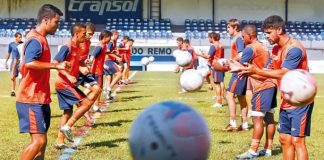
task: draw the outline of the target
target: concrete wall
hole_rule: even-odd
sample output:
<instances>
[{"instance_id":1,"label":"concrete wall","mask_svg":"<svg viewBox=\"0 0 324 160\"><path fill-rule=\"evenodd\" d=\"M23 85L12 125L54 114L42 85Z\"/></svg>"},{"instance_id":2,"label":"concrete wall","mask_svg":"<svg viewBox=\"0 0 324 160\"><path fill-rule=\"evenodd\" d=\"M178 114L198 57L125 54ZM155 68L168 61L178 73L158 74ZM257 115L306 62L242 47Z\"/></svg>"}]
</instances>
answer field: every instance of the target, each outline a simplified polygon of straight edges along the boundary
<instances>
[{"instance_id":1,"label":"concrete wall","mask_svg":"<svg viewBox=\"0 0 324 160\"><path fill-rule=\"evenodd\" d=\"M285 7L284 0L229 0L215 0L215 21L218 21L222 19L229 20L227 19L236 18L242 20L262 20L271 15L275 14L284 17L285 12L284 14Z\"/></svg>"},{"instance_id":2,"label":"concrete wall","mask_svg":"<svg viewBox=\"0 0 324 160\"><path fill-rule=\"evenodd\" d=\"M172 23L176 25L183 25L186 18L193 19L201 19L199 18L206 19L211 19L212 17L212 1L210 0L162 0L162 18L170 18Z\"/></svg>"},{"instance_id":3,"label":"concrete wall","mask_svg":"<svg viewBox=\"0 0 324 160\"><path fill-rule=\"evenodd\" d=\"M44 4L48 4L46 3L52 4L58 7L64 14L65 12L65 4L64 0L50 0L52 1L44 0L0 0L1 7L0 12L0 17L3 18L36 18L37 13L39 8Z\"/></svg>"},{"instance_id":4,"label":"concrete wall","mask_svg":"<svg viewBox=\"0 0 324 160\"><path fill-rule=\"evenodd\" d=\"M323 9L324 5L324 1L322 0L289 0L288 15L288 19L294 21L303 21L316 22L314 21L324 22L324 13Z\"/></svg>"}]
</instances>

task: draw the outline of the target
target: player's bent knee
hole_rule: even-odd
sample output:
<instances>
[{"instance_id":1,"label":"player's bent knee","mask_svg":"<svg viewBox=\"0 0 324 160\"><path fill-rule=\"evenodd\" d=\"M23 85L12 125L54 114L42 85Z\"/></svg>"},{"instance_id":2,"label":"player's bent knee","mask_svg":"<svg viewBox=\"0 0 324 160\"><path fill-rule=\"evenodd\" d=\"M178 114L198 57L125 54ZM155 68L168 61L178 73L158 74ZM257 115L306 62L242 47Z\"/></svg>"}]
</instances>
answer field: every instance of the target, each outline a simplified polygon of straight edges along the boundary
<instances>
[{"instance_id":1,"label":"player's bent knee","mask_svg":"<svg viewBox=\"0 0 324 160\"><path fill-rule=\"evenodd\" d=\"M292 142L294 146L298 146L305 145L305 137L293 137Z\"/></svg>"}]
</instances>

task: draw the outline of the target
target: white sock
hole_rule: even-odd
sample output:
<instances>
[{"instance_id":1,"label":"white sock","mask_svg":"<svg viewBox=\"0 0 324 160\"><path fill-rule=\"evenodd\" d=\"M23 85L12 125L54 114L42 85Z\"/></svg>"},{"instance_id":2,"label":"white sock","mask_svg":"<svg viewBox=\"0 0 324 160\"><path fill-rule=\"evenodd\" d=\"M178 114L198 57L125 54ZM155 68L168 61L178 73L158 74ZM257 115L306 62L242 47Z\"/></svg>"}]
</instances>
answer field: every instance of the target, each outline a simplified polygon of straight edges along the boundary
<instances>
[{"instance_id":1,"label":"white sock","mask_svg":"<svg viewBox=\"0 0 324 160\"><path fill-rule=\"evenodd\" d=\"M243 122L242 124L242 128L248 128L248 122Z\"/></svg>"},{"instance_id":2,"label":"white sock","mask_svg":"<svg viewBox=\"0 0 324 160\"><path fill-rule=\"evenodd\" d=\"M93 108L94 111L98 110L100 108L98 106L94 105Z\"/></svg>"},{"instance_id":3,"label":"white sock","mask_svg":"<svg viewBox=\"0 0 324 160\"><path fill-rule=\"evenodd\" d=\"M236 120L230 120L230 125L233 127L237 127Z\"/></svg>"},{"instance_id":4,"label":"white sock","mask_svg":"<svg viewBox=\"0 0 324 160\"><path fill-rule=\"evenodd\" d=\"M65 125L61 127L61 130L70 130L71 128Z\"/></svg>"},{"instance_id":5,"label":"white sock","mask_svg":"<svg viewBox=\"0 0 324 160\"><path fill-rule=\"evenodd\" d=\"M256 155L258 154L254 151L250 149L249 150L248 152L254 155Z\"/></svg>"}]
</instances>

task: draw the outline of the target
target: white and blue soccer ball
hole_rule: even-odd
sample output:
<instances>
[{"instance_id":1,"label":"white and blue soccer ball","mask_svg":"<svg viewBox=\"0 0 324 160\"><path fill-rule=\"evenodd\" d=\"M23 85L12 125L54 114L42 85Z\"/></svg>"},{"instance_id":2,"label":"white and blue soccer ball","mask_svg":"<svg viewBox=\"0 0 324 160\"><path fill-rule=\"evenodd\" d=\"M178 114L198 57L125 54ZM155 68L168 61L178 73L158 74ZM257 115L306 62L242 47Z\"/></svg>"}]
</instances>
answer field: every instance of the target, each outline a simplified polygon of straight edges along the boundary
<instances>
[{"instance_id":1,"label":"white and blue soccer ball","mask_svg":"<svg viewBox=\"0 0 324 160\"><path fill-rule=\"evenodd\" d=\"M151 62L152 62L156 59L152 56L151 56L148 58L150 63Z\"/></svg>"},{"instance_id":2,"label":"white and blue soccer ball","mask_svg":"<svg viewBox=\"0 0 324 160\"><path fill-rule=\"evenodd\" d=\"M132 156L134 160L206 160L208 156L210 145L210 133L206 124L201 115L187 105L182 103L171 101L166 101L154 104L145 109L135 120L132 125L129 140L130 147Z\"/></svg>"},{"instance_id":3,"label":"white and blue soccer ball","mask_svg":"<svg viewBox=\"0 0 324 160\"><path fill-rule=\"evenodd\" d=\"M150 62L148 57L143 57L141 60L141 64L145 66L149 64Z\"/></svg>"},{"instance_id":4,"label":"white and blue soccer ball","mask_svg":"<svg viewBox=\"0 0 324 160\"><path fill-rule=\"evenodd\" d=\"M193 69L190 69L183 72L180 78L180 84L183 89L187 91L193 91L198 90L202 87L204 80L204 78L202 74L198 71Z\"/></svg>"},{"instance_id":5,"label":"white and blue soccer ball","mask_svg":"<svg viewBox=\"0 0 324 160\"><path fill-rule=\"evenodd\" d=\"M304 106L312 102L313 102L317 92L317 84L315 78L308 72L304 70L298 69L294 70L289 71L282 77L280 85L280 91L283 98L284 99L290 104L294 106Z\"/></svg>"},{"instance_id":6,"label":"white and blue soccer ball","mask_svg":"<svg viewBox=\"0 0 324 160\"><path fill-rule=\"evenodd\" d=\"M179 51L179 53L177 53L175 59L176 57L176 61L177 65L182 66L180 67L185 67L189 65L190 65L190 64L192 61L192 55L187 51Z\"/></svg>"}]
</instances>

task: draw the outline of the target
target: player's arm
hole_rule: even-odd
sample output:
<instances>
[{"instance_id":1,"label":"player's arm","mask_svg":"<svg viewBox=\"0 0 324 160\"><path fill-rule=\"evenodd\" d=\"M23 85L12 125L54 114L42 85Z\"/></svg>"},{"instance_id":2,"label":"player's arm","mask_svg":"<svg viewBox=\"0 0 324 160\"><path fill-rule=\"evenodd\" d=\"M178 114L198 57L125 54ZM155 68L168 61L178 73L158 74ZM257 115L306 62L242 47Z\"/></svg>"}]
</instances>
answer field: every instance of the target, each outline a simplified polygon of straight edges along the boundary
<instances>
[{"instance_id":1,"label":"player's arm","mask_svg":"<svg viewBox=\"0 0 324 160\"><path fill-rule=\"evenodd\" d=\"M120 61L122 60L119 55L116 54L112 52L108 52L106 53L110 55L109 56L113 57L115 60Z\"/></svg>"},{"instance_id":2,"label":"player's arm","mask_svg":"<svg viewBox=\"0 0 324 160\"><path fill-rule=\"evenodd\" d=\"M243 68L242 72L238 73L242 76L243 75L248 75L255 74L269 78L280 79L281 79L283 75L289 71L289 70L296 69L300 63L303 55L302 50L298 48L292 48L287 54L286 58L282 64L281 69L277 69L271 70L260 69L250 64Z\"/></svg>"},{"instance_id":3,"label":"player's arm","mask_svg":"<svg viewBox=\"0 0 324 160\"><path fill-rule=\"evenodd\" d=\"M70 51L70 49L65 45L63 46L62 46L57 54L54 58L53 63L57 63L64 62L66 58ZM77 82L76 78L71 75L67 70L59 70L58 72L65 76L71 83L75 83Z\"/></svg>"},{"instance_id":4,"label":"player's arm","mask_svg":"<svg viewBox=\"0 0 324 160\"><path fill-rule=\"evenodd\" d=\"M97 56L101 53L102 47L100 46L96 46L92 53L91 52L90 57L89 60L91 64Z\"/></svg>"},{"instance_id":5,"label":"player's arm","mask_svg":"<svg viewBox=\"0 0 324 160\"><path fill-rule=\"evenodd\" d=\"M33 39L26 42L25 54L24 58L25 68L29 69L42 70L53 69L57 69L61 70L70 68L70 63L63 61L65 62L58 63L54 63L44 62L37 60L40 58L42 50L41 48L41 44L36 40Z\"/></svg>"},{"instance_id":6,"label":"player's arm","mask_svg":"<svg viewBox=\"0 0 324 160\"><path fill-rule=\"evenodd\" d=\"M216 49L217 49L215 45L211 45L213 46L210 46L208 53L209 54L204 53L200 55L197 56L199 56L204 57L202 58L208 59L213 56L214 56Z\"/></svg>"},{"instance_id":7,"label":"player's arm","mask_svg":"<svg viewBox=\"0 0 324 160\"><path fill-rule=\"evenodd\" d=\"M236 47L238 54L236 57L233 57L234 60L239 61L240 61L241 58L243 54L244 48L244 42L242 38L240 36L238 39L237 37L235 44L236 42Z\"/></svg>"}]
</instances>

